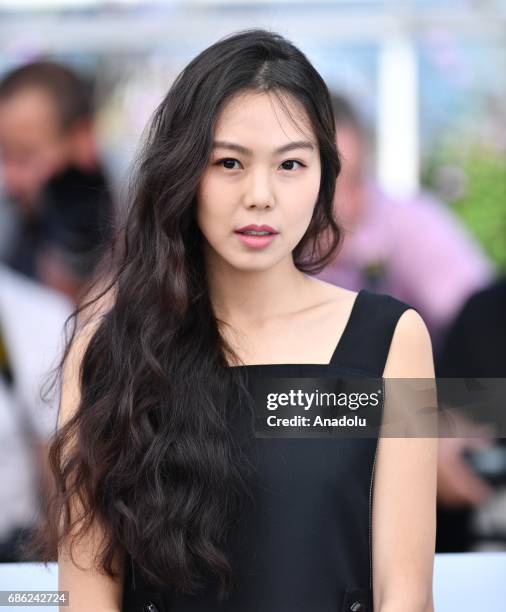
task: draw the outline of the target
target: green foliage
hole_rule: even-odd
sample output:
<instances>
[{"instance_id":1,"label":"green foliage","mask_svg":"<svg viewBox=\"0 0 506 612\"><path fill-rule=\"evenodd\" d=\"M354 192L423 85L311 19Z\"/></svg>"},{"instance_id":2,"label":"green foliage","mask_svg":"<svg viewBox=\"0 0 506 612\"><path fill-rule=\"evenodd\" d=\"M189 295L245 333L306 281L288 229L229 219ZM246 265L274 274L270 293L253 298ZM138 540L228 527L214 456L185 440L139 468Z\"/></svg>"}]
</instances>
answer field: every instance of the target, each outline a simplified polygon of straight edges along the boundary
<instances>
[{"instance_id":1,"label":"green foliage","mask_svg":"<svg viewBox=\"0 0 506 612\"><path fill-rule=\"evenodd\" d=\"M500 271L506 272L506 157L489 148L476 146L459 151L454 148L440 149L438 155L434 155L428 162L422 181L426 186L434 187L434 176L442 165L456 166L462 171L464 180L462 192L453 200L449 202L449 206L463 221L480 243L484 250Z\"/></svg>"}]
</instances>

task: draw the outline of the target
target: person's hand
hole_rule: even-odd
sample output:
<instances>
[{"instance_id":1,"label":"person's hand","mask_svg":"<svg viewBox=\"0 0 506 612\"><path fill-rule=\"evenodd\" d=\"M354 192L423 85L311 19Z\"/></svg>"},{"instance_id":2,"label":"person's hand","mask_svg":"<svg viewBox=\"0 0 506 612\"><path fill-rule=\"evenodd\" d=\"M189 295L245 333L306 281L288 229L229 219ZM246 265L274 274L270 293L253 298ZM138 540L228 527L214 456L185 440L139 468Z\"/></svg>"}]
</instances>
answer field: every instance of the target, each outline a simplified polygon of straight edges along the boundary
<instances>
[{"instance_id":1,"label":"person's hand","mask_svg":"<svg viewBox=\"0 0 506 612\"><path fill-rule=\"evenodd\" d=\"M465 450L476 450L490 448L494 443L494 439L489 428L476 424L456 413L452 415L452 420L458 429L459 437L443 438L439 440L437 496L438 502L449 508L453 508L478 506L486 500L493 491L492 487L482 478L476 474L472 467L468 464L463 456Z\"/></svg>"}]
</instances>

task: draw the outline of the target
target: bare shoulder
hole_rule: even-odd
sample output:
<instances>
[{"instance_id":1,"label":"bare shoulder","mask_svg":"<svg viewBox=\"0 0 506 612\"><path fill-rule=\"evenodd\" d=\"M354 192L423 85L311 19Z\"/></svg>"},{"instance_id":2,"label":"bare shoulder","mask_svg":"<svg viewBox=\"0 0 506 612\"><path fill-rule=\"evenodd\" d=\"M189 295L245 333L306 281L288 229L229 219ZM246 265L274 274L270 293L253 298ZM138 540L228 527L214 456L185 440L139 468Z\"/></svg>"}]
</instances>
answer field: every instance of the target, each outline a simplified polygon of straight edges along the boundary
<instances>
[{"instance_id":1,"label":"bare shoulder","mask_svg":"<svg viewBox=\"0 0 506 612\"><path fill-rule=\"evenodd\" d=\"M116 285L108 286L104 283L99 283L91 288L83 298L80 303L80 310L78 318L79 327L83 328L91 325L92 328L98 324L103 316L114 306L117 294L117 290Z\"/></svg>"},{"instance_id":2,"label":"bare shoulder","mask_svg":"<svg viewBox=\"0 0 506 612\"><path fill-rule=\"evenodd\" d=\"M392 342L392 348L403 349L411 351L419 349L422 350L428 347L427 345L431 346L431 340L429 331L421 315L414 308L409 308L400 316L396 326Z\"/></svg>"},{"instance_id":3,"label":"bare shoulder","mask_svg":"<svg viewBox=\"0 0 506 612\"><path fill-rule=\"evenodd\" d=\"M64 362L60 406L58 421L59 425L66 423L73 415L79 403L80 393L80 367L88 346L98 328L103 316L113 307L115 299L115 292L112 288L100 296L100 289L96 288L86 295L82 302L83 306L77 317L75 330L69 342L68 351Z\"/></svg>"},{"instance_id":4,"label":"bare shoulder","mask_svg":"<svg viewBox=\"0 0 506 612\"><path fill-rule=\"evenodd\" d=\"M116 297L116 292L115 288L97 287L90 290L84 297L81 302L77 316L75 333L72 339L69 355L73 356L74 360L80 360L88 344L99 326L102 319L114 306Z\"/></svg>"},{"instance_id":5,"label":"bare shoulder","mask_svg":"<svg viewBox=\"0 0 506 612\"><path fill-rule=\"evenodd\" d=\"M384 377L401 378L431 378L435 377L434 370L432 344L429 331L421 315L412 308L408 308L399 318L394 331L384 372Z\"/></svg>"}]
</instances>

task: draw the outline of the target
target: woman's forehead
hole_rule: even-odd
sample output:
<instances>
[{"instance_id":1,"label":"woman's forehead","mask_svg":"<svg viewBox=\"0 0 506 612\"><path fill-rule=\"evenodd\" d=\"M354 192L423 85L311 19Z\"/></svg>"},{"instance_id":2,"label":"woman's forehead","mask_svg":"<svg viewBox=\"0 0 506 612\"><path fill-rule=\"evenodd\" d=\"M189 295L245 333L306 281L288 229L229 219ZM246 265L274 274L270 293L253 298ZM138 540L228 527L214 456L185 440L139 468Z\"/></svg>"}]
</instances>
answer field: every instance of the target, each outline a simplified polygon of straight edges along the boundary
<instances>
[{"instance_id":1,"label":"woman's forehead","mask_svg":"<svg viewBox=\"0 0 506 612\"><path fill-rule=\"evenodd\" d=\"M290 141L305 139L317 144L312 125L304 108L300 102L291 96L283 94L281 102L278 96L272 92L243 92L238 94L225 104L218 117L215 128L215 140L221 140L230 141L239 138L245 138L254 142L268 140L275 148Z\"/></svg>"}]
</instances>

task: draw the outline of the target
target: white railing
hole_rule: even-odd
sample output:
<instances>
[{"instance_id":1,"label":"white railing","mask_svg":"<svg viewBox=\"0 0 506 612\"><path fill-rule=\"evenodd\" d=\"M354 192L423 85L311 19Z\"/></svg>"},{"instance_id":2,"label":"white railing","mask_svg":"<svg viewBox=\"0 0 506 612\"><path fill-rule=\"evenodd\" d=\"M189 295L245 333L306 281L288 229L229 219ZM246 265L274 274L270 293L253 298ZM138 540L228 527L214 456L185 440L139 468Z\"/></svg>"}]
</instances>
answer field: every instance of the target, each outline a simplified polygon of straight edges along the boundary
<instances>
[{"instance_id":1,"label":"white railing","mask_svg":"<svg viewBox=\"0 0 506 612\"><path fill-rule=\"evenodd\" d=\"M490 612L504 612L506 608L506 552L479 552L481 553L445 554L437 554L435 559L434 582L434 596L435 612L476 612L481 609ZM23 590L40 591L57 590L57 563L49 563L47 569L43 564L31 563L17 563L15 564L0 564L0 591L15 590ZM58 612L57 607L43 606L30 606L30 612ZM19 606L5 607L1 606L2 611L19 612L24 608Z\"/></svg>"}]
</instances>

